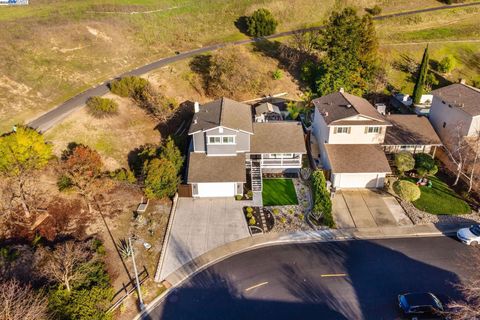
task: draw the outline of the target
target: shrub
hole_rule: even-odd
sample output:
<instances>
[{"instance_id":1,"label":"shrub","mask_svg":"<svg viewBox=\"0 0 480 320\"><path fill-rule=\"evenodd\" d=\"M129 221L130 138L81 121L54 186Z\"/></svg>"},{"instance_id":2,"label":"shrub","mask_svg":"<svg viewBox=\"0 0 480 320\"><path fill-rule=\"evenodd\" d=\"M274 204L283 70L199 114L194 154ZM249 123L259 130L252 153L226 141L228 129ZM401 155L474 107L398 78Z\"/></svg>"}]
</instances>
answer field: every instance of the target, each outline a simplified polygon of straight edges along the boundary
<instances>
[{"instance_id":1,"label":"shrub","mask_svg":"<svg viewBox=\"0 0 480 320\"><path fill-rule=\"evenodd\" d=\"M298 217L300 220L304 220L304 215L303 214L299 214Z\"/></svg>"},{"instance_id":2,"label":"shrub","mask_svg":"<svg viewBox=\"0 0 480 320\"><path fill-rule=\"evenodd\" d=\"M275 208L272 210L274 215L278 215L280 212L278 208Z\"/></svg>"},{"instance_id":3,"label":"shrub","mask_svg":"<svg viewBox=\"0 0 480 320\"><path fill-rule=\"evenodd\" d=\"M246 210L247 213L253 213L253 208L251 207L247 207Z\"/></svg>"},{"instance_id":4,"label":"shrub","mask_svg":"<svg viewBox=\"0 0 480 320\"><path fill-rule=\"evenodd\" d=\"M281 223L284 224L285 224L287 220L286 219L285 217L281 217L280 220Z\"/></svg>"},{"instance_id":5,"label":"shrub","mask_svg":"<svg viewBox=\"0 0 480 320\"><path fill-rule=\"evenodd\" d=\"M448 73L452 71L454 69L455 65L455 61L453 57L449 55L450 56L446 56L439 62L438 67L438 71L442 72L443 73Z\"/></svg>"},{"instance_id":6,"label":"shrub","mask_svg":"<svg viewBox=\"0 0 480 320\"><path fill-rule=\"evenodd\" d=\"M278 23L270 11L266 9L262 8L255 11L251 16L246 19L247 28L247 32L250 36L257 37L261 37L273 34L275 31Z\"/></svg>"},{"instance_id":7,"label":"shrub","mask_svg":"<svg viewBox=\"0 0 480 320\"><path fill-rule=\"evenodd\" d=\"M111 92L122 97L134 97L141 92L148 86L149 82L145 79L140 77L132 76L128 76L117 80L112 81L110 84L110 88Z\"/></svg>"},{"instance_id":8,"label":"shrub","mask_svg":"<svg viewBox=\"0 0 480 320\"><path fill-rule=\"evenodd\" d=\"M410 202L414 201L420 198L421 194L420 188L415 184L409 181L403 180L397 180L393 185L393 189L395 192L402 200Z\"/></svg>"},{"instance_id":9,"label":"shrub","mask_svg":"<svg viewBox=\"0 0 480 320\"><path fill-rule=\"evenodd\" d=\"M251 190L250 189L247 193L247 197L250 199L254 198L253 197L253 191Z\"/></svg>"},{"instance_id":10,"label":"shrub","mask_svg":"<svg viewBox=\"0 0 480 320\"><path fill-rule=\"evenodd\" d=\"M243 196L241 195L236 195L235 198L237 200L242 200L243 198Z\"/></svg>"},{"instance_id":11,"label":"shrub","mask_svg":"<svg viewBox=\"0 0 480 320\"><path fill-rule=\"evenodd\" d=\"M121 168L109 173L111 178L121 182L127 182L133 184L137 181L134 174L131 170L123 168Z\"/></svg>"},{"instance_id":12,"label":"shrub","mask_svg":"<svg viewBox=\"0 0 480 320\"><path fill-rule=\"evenodd\" d=\"M397 169L400 173L402 175L407 171L413 170L415 166L415 161L412 154L409 152L401 152L396 154L395 155L395 164L397 168Z\"/></svg>"},{"instance_id":13,"label":"shrub","mask_svg":"<svg viewBox=\"0 0 480 320\"><path fill-rule=\"evenodd\" d=\"M278 80L282 78L283 77L283 73L280 69L276 69L272 74L272 77L274 80Z\"/></svg>"},{"instance_id":14,"label":"shrub","mask_svg":"<svg viewBox=\"0 0 480 320\"><path fill-rule=\"evenodd\" d=\"M249 220L249 225L253 226L254 225L256 224L256 220L255 217L252 216Z\"/></svg>"},{"instance_id":15,"label":"shrub","mask_svg":"<svg viewBox=\"0 0 480 320\"><path fill-rule=\"evenodd\" d=\"M324 224L331 228L335 227L335 223L333 219L332 212L332 205L329 192L326 186L326 180L322 170L315 170L312 174L312 185L314 202L313 211L312 209L314 215L321 216Z\"/></svg>"},{"instance_id":16,"label":"shrub","mask_svg":"<svg viewBox=\"0 0 480 320\"><path fill-rule=\"evenodd\" d=\"M103 98L96 96L89 98L86 103L87 108L89 113L95 117L100 118L112 115L117 114L118 110L118 105L113 99Z\"/></svg>"},{"instance_id":17,"label":"shrub","mask_svg":"<svg viewBox=\"0 0 480 320\"><path fill-rule=\"evenodd\" d=\"M420 176L434 175L438 172L438 168L436 164L434 159L428 154L424 153L420 153L415 155L415 168Z\"/></svg>"},{"instance_id":18,"label":"shrub","mask_svg":"<svg viewBox=\"0 0 480 320\"><path fill-rule=\"evenodd\" d=\"M366 8L365 11L370 14L374 16L378 15L380 14L382 10L380 6L378 5L373 6L375 7L370 8Z\"/></svg>"},{"instance_id":19,"label":"shrub","mask_svg":"<svg viewBox=\"0 0 480 320\"><path fill-rule=\"evenodd\" d=\"M165 159L152 159L145 167L145 174L146 176L144 184L145 184L145 193L148 197L162 199L160 198L170 197L174 195L177 189L177 187L180 181L175 167L173 163Z\"/></svg>"},{"instance_id":20,"label":"shrub","mask_svg":"<svg viewBox=\"0 0 480 320\"><path fill-rule=\"evenodd\" d=\"M58 180L57 182L57 186L59 191L65 191L71 188L73 184L71 179L67 176L65 175L61 175Z\"/></svg>"}]
</instances>

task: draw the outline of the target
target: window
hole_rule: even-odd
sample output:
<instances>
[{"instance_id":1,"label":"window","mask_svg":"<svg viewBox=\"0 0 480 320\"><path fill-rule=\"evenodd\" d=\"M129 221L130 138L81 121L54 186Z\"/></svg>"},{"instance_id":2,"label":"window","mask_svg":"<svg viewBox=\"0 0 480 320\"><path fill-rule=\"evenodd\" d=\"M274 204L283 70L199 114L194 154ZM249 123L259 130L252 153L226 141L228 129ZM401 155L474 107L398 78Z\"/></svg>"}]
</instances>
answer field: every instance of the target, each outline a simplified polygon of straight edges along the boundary
<instances>
[{"instance_id":1,"label":"window","mask_svg":"<svg viewBox=\"0 0 480 320\"><path fill-rule=\"evenodd\" d=\"M381 127L367 127L367 128L366 132L369 133L380 133L381 131Z\"/></svg>"},{"instance_id":2,"label":"window","mask_svg":"<svg viewBox=\"0 0 480 320\"><path fill-rule=\"evenodd\" d=\"M446 126L446 122L443 122L443 128L447 127Z\"/></svg>"},{"instance_id":3,"label":"window","mask_svg":"<svg viewBox=\"0 0 480 320\"><path fill-rule=\"evenodd\" d=\"M344 134L349 134L350 132L350 127L335 127L335 133Z\"/></svg>"},{"instance_id":4,"label":"window","mask_svg":"<svg viewBox=\"0 0 480 320\"><path fill-rule=\"evenodd\" d=\"M235 144L235 136L209 136L208 139L208 144Z\"/></svg>"}]
</instances>

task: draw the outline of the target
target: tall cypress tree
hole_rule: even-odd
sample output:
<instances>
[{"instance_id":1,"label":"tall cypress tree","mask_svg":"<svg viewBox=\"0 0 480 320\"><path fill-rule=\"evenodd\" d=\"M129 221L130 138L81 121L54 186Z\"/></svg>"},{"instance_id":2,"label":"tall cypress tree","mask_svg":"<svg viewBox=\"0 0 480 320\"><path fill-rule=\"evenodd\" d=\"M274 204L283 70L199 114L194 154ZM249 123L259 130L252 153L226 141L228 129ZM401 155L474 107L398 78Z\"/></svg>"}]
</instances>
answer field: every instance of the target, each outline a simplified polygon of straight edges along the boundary
<instances>
[{"instance_id":1,"label":"tall cypress tree","mask_svg":"<svg viewBox=\"0 0 480 320\"><path fill-rule=\"evenodd\" d=\"M428 71L429 58L428 49L428 44L424 52L419 72L417 80L414 88L413 95L413 103L419 103L424 90L425 82Z\"/></svg>"}]
</instances>

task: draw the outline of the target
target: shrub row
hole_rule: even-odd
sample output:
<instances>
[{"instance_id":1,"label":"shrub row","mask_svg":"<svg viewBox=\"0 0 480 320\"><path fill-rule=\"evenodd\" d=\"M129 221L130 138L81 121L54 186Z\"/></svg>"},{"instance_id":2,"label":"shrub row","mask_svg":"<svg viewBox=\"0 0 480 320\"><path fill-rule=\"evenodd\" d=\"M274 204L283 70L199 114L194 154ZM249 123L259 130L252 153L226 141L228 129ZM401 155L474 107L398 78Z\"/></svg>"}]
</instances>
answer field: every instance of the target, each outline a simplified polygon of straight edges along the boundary
<instances>
[{"instance_id":1,"label":"shrub row","mask_svg":"<svg viewBox=\"0 0 480 320\"><path fill-rule=\"evenodd\" d=\"M332 212L332 204L329 191L327 189L325 177L322 170L317 170L312 173L312 182L313 196L314 204L312 209L313 213L317 215L321 215L323 223L327 226L331 228L335 227L335 223L333 219Z\"/></svg>"}]
</instances>

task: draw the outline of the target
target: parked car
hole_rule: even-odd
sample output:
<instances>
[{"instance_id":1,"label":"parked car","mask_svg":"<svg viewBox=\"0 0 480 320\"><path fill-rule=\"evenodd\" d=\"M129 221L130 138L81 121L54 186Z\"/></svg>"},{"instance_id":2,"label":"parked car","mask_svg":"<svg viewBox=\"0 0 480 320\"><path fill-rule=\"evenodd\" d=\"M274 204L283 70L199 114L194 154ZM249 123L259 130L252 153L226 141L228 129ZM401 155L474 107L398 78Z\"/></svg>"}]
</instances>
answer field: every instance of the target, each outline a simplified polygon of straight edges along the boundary
<instances>
[{"instance_id":1,"label":"parked car","mask_svg":"<svg viewBox=\"0 0 480 320\"><path fill-rule=\"evenodd\" d=\"M468 228L463 228L458 230L457 232L457 236L459 240L468 245L470 245L474 246L479 244L480 242L480 225L473 225Z\"/></svg>"},{"instance_id":2,"label":"parked car","mask_svg":"<svg viewBox=\"0 0 480 320\"><path fill-rule=\"evenodd\" d=\"M398 296L398 300L399 306L402 311L404 315L410 319L445 319L442 315L444 308L442 304L438 298L434 294L430 293L406 293Z\"/></svg>"}]
</instances>

